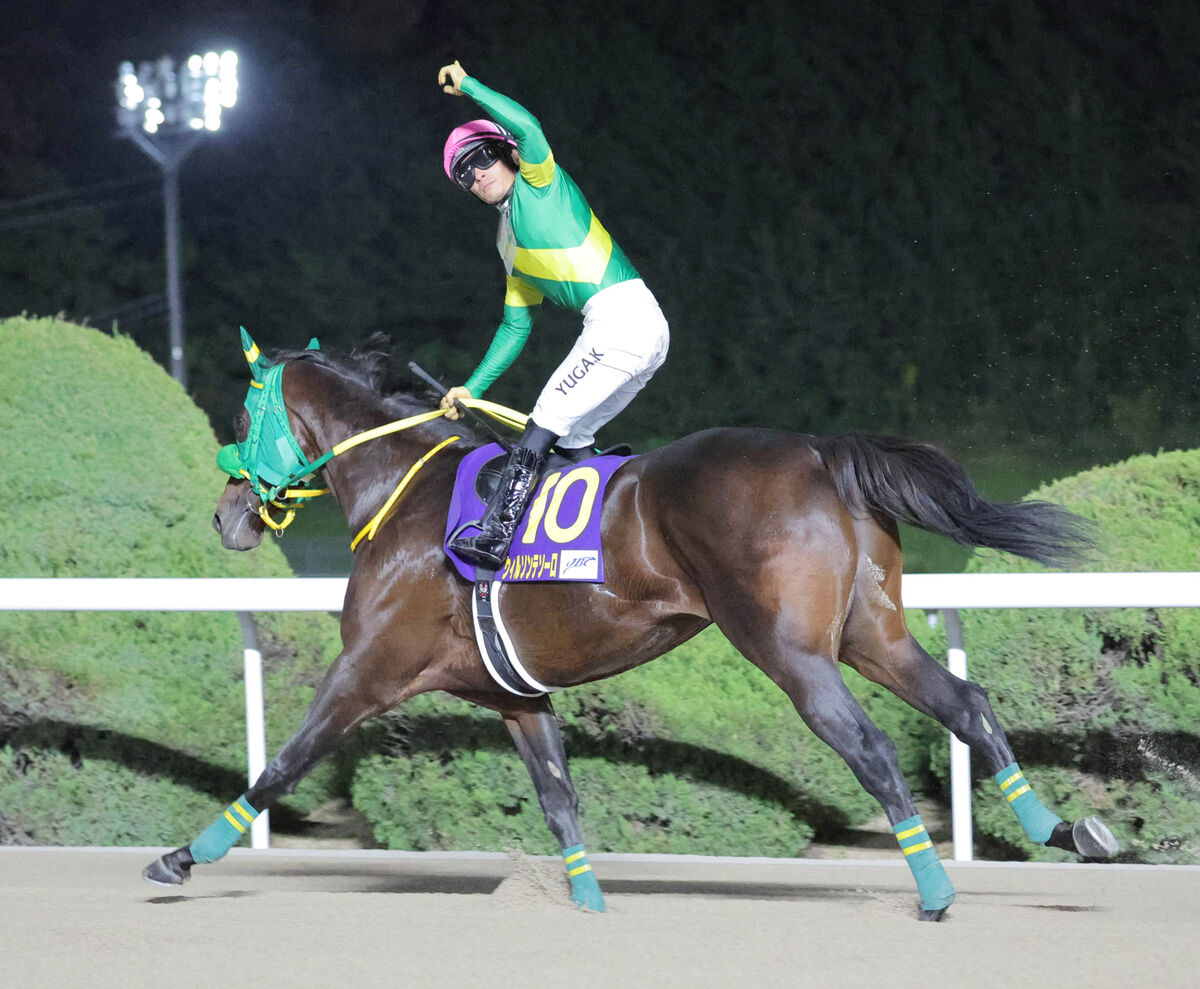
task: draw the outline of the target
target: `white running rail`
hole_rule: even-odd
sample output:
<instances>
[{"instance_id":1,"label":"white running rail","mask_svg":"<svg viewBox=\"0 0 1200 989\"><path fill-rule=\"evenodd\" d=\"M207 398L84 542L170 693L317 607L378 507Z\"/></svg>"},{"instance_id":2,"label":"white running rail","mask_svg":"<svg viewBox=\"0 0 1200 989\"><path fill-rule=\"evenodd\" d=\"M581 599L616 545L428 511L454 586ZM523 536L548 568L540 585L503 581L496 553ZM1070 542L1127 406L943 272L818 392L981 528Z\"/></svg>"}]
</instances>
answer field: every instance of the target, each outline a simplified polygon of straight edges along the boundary
<instances>
[{"instance_id":1,"label":"white running rail","mask_svg":"<svg viewBox=\"0 0 1200 989\"><path fill-rule=\"evenodd\" d=\"M348 578L0 578L0 610L27 611L214 611L238 613L243 632L249 782L253 783L266 766L261 661L251 617L254 612L291 611L340 612ZM903 607L941 614L946 620L950 671L964 680L967 676L965 645L957 613L958 609L1166 607L1200 607L1200 572L1140 572L1136 573L910 574L903 578ZM954 859L971 860L972 838L969 749L951 736L951 788ZM268 815L264 812L252 825L252 848L269 847Z\"/></svg>"}]
</instances>

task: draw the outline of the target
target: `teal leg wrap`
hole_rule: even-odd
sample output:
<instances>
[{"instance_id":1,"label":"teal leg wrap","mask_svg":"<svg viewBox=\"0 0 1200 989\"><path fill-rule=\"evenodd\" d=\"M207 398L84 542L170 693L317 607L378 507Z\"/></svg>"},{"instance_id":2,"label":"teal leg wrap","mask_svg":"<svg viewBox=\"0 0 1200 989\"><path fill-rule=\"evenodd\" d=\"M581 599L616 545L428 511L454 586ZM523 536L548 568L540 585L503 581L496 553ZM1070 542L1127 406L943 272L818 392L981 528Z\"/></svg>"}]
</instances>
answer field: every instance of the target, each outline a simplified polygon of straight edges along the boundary
<instances>
[{"instance_id":1,"label":"teal leg wrap","mask_svg":"<svg viewBox=\"0 0 1200 989\"><path fill-rule=\"evenodd\" d=\"M1040 801L1025 778L1017 763L1014 762L996 774L996 781L1030 840L1043 845L1050 837L1054 828L1062 819L1045 807Z\"/></svg>"},{"instance_id":2,"label":"teal leg wrap","mask_svg":"<svg viewBox=\"0 0 1200 989\"><path fill-rule=\"evenodd\" d=\"M200 863L210 863L223 857L249 829L250 825L259 813L249 803L244 795L226 809L220 817L197 837L188 848L195 862Z\"/></svg>"},{"instance_id":3,"label":"teal leg wrap","mask_svg":"<svg viewBox=\"0 0 1200 989\"><path fill-rule=\"evenodd\" d=\"M940 861L919 815L914 816L895 825L893 830L915 879L920 897L921 907L926 910L940 910L949 906L955 899L955 891Z\"/></svg>"},{"instance_id":4,"label":"teal leg wrap","mask_svg":"<svg viewBox=\"0 0 1200 989\"><path fill-rule=\"evenodd\" d=\"M562 850L562 854L571 886L571 900L581 908L596 912L605 912L606 906L601 890L583 845L578 844Z\"/></svg>"}]
</instances>

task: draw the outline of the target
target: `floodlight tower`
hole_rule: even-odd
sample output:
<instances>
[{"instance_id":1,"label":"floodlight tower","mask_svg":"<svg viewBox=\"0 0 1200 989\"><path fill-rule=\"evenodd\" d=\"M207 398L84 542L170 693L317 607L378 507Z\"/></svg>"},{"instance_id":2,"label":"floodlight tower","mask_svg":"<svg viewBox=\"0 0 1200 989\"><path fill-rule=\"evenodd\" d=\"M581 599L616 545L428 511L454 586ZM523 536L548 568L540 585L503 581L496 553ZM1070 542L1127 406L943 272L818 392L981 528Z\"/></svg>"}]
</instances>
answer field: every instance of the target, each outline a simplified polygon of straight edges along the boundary
<instances>
[{"instance_id":1,"label":"floodlight tower","mask_svg":"<svg viewBox=\"0 0 1200 989\"><path fill-rule=\"evenodd\" d=\"M131 140L163 169L163 186L171 374L186 388L187 380L184 350L183 301L179 269L179 170L183 161L204 134L220 130L222 110L235 106L238 97L237 54L229 50L221 54L211 51L203 55L193 54L179 69L169 55L152 62L141 62L136 71L132 62L122 62L116 84L118 135Z\"/></svg>"}]
</instances>

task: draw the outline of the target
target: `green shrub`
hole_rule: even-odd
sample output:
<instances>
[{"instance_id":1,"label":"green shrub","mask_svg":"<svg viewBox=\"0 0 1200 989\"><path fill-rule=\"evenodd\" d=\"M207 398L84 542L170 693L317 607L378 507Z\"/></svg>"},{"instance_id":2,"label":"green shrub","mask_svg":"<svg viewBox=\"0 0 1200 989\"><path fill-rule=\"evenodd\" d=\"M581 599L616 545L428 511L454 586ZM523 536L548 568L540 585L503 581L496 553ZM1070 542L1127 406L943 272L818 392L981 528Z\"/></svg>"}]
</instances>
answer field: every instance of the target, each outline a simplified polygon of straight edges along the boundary
<instances>
[{"instance_id":1,"label":"green shrub","mask_svg":"<svg viewBox=\"0 0 1200 989\"><path fill-rule=\"evenodd\" d=\"M555 694L554 703L564 729L572 776L581 798L581 824L593 851L667 851L696 854L793 855L808 845L815 831L829 834L879 815L879 805L866 794L843 761L807 729L782 691L735 651L715 628L710 628L666 657L615 678ZM385 751L357 763L352 788L355 805L374 824L377 840L392 847L502 847L521 838L527 850L551 848L532 785L496 719L442 698L418 698L387 719L381 733L402 738L402 744L371 743ZM928 751L946 732L890 695L847 669L847 679L870 713L899 745L907 778L916 785L928 779ZM457 804L468 808L459 822L450 810Z\"/></svg>"},{"instance_id":2,"label":"green shrub","mask_svg":"<svg viewBox=\"0 0 1200 989\"><path fill-rule=\"evenodd\" d=\"M244 790L246 758L241 632L234 614L126 612L0 612L0 840L80 844L154 844L184 841L209 823L221 806ZM6 426L6 478L13 489L0 521L0 577L290 576L290 569L273 543L247 555L224 551L209 524L223 481L213 466L217 443L204 416L170 377L131 341L49 318L0 320L0 413ZM336 624L328 616L277 614L258 618L264 661L269 746L276 747L294 730L318 680L338 649ZM327 798L334 780L328 768L306 784L277 816L277 825Z\"/></svg>"},{"instance_id":3,"label":"green shrub","mask_svg":"<svg viewBox=\"0 0 1200 989\"><path fill-rule=\"evenodd\" d=\"M461 752L448 765L432 754L415 755L403 761L374 755L361 764L353 788L354 804L376 823L376 838L390 847L417 849L474 849L513 845L533 854L552 854L559 851L545 823L526 771L515 752ZM791 856L808 844L812 831L773 801L745 796L725 787L686 780L670 773L652 773L644 766L591 757L572 759L572 776L581 798L585 841L593 851L698 854Z\"/></svg>"},{"instance_id":4,"label":"green shrub","mask_svg":"<svg viewBox=\"0 0 1200 989\"><path fill-rule=\"evenodd\" d=\"M1194 775L1200 759L1200 616L1195 609L1137 609L994 610L962 613L972 678L986 687L1025 772L1046 803L1051 791L1064 817L1095 813L1109 822L1130 860L1200 863L1200 788ZM1200 569L1200 450L1141 456L1047 485L1032 495L1065 505L1096 522L1100 548L1087 569L1098 571L1192 571ZM1013 852L1041 859L1057 859L1059 853L1030 846L998 799L994 782L984 778L976 806L978 830ZM979 554L968 568L974 572L1036 571L1036 565L993 554Z\"/></svg>"}]
</instances>

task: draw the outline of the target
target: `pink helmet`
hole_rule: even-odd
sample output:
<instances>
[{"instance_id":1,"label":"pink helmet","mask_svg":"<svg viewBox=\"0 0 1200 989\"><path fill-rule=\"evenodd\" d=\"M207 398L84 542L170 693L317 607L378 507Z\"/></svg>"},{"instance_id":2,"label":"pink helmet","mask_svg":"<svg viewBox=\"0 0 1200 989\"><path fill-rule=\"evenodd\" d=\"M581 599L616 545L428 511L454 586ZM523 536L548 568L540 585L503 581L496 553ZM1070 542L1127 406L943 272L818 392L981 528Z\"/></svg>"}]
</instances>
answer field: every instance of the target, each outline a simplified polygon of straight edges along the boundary
<instances>
[{"instance_id":1,"label":"pink helmet","mask_svg":"<svg viewBox=\"0 0 1200 989\"><path fill-rule=\"evenodd\" d=\"M517 147L516 142L511 133L498 124L488 119L477 119L464 124L456 128L451 132L444 145L444 170L447 176L453 180L453 169L458 160L466 153L483 144L494 142L498 142L506 145L515 151Z\"/></svg>"}]
</instances>

